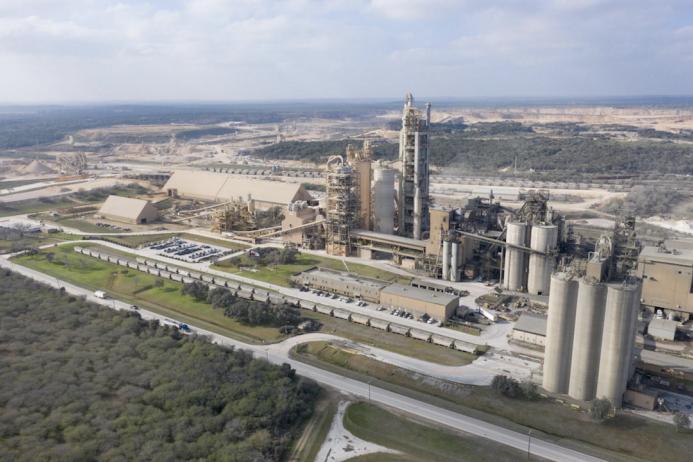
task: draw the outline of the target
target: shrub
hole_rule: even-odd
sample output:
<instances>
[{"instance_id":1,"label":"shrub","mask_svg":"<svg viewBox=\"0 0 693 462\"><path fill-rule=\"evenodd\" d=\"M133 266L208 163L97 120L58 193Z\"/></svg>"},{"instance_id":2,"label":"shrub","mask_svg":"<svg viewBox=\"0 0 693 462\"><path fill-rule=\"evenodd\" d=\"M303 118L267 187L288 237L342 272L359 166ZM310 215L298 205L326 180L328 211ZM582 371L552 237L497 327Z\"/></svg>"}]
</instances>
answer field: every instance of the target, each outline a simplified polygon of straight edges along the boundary
<instances>
[{"instance_id":1,"label":"shrub","mask_svg":"<svg viewBox=\"0 0 693 462\"><path fill-rule=\"evenodd\" d=\"M607 399L594 399L590 404L589 414L592 419L600 422L605 420L612 415L613 409L611 402Z\"/></svg>"}]
</instances>

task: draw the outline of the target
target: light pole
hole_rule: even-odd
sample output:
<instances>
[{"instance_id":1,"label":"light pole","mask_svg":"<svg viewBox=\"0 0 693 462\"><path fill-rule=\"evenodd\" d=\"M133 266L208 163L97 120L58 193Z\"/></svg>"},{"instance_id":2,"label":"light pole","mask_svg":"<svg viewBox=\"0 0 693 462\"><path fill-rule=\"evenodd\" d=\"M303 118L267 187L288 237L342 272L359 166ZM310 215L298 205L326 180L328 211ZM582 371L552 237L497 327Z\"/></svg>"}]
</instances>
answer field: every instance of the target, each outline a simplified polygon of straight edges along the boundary
<instances>
[{"instance_id":1,"label":"light pole","mask_svg":"<svg viewBox=\"0 0 693 462\"><path fill-rule=\"evenodd\" d=\"M528 440L527 455L527 459L530 460L531 452L531 437L532 431L531 428L528 432Z\"/></svg>"}]
</instances>

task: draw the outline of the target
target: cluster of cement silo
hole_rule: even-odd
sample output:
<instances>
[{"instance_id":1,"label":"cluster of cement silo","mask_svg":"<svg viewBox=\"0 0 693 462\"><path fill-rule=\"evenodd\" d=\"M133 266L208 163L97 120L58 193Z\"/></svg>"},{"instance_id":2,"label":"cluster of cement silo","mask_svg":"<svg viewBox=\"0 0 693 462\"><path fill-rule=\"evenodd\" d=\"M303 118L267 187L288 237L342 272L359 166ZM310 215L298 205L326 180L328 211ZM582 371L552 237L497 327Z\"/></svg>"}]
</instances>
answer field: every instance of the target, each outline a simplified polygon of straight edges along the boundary
<instances>
[{"instance_id":1,"label":"cluster of cement silo","mask_svg":"<svg viewBox=\"0 0 693 462\"><path fill-rule=\"evenodd\" d=\"M458 241L443 240L443 248L441 256L442 260L442 279L451 281L452 282L457 282L461 280L461 274L460 263L464 261L461 250L461 245Z\"/></svg>"},{"instance_id":2,"label":"cluster of cement silo","mask_svg":"<svg viewBox=\"0 0 693 462\"><path fill-rule=\"evenodd\" d=\"M503 285L506 289L516 291L527 290L528 293L538 295L547 295L550 290L550 279L555 267L555 253L558 243L559 230L557 226L552 224L530 224L522 222L508 222L506 226L506 247L504 267Z\"/></svg>"},{"instance_id":3,"label":"cluster of cement silo","mask_svg":"<svg viewBox=\"0 0 693 462\"><path fill-rule=\"evenodd\" d=\"M566 394L577 400L590 401L596 398L606 398L616 407L620 407L627 383L632 373L636 323L640 297L640 280L635 280L607 283L578 278L566 272L559 272L552 275L549 302L543 377L543 386L548 392Z\"/></svg>"}]
</instances>

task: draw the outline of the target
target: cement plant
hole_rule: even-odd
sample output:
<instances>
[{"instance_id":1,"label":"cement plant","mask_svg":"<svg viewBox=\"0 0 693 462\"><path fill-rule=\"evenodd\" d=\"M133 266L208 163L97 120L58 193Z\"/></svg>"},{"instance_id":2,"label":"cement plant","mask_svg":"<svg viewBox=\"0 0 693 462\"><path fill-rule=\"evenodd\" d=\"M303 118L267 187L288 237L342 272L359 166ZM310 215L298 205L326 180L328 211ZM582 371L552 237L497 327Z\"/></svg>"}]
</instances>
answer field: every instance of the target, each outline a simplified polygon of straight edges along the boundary
<instances>
[{"instance_id":1,"label":"cement plant","mask_svg":"<svg viewBox=\"0 0 693 462\"><path fill-rule=\"evenodd\" d=\"M687 443L669 441L693 411L693 221L674 212L650 214L625 206L643 191L673 190L682 211L693 198L690 175L571 171L571 167L546 169L515 154L500 168L475 168L433 157L458 132L489 141L520 136L564 139L569 122L618 144L634 130L648 130L643 107L592 110L604 120L585 119L586 108L467 107L447 102L441 110L409 93L393 107L345 107L346 115L268 114L268 121L127 125L80 129L38 146L3 149L0 188L1 266L110 308L125 310L224 345L249 350L263 360L289 364L298 372L337 392L379 403L485 439L494 431L506 432L493 441L548 460L680 460ZM630 459L627 439L645 439L655 425L662 458L642 454ZM256 321L223 309L223 300L242 300L282 321ZM691 110L660 108L657 117L683 126L666 133L683 136L693 119ZM462 414L435 418L444 401ZM627 112L635 129L618 128L619 116ZM506 118L519 113L518 122L495 120L501 112ZM474 409L474 419L463 420L464 409ZM292 150L310 153L310 159L290 154ZM631 433L628 426L643 427L642 433ZM397 392L407 396L400 408ZM491 424L481 413L497 416Z\"/></svg>"}]
</instances>

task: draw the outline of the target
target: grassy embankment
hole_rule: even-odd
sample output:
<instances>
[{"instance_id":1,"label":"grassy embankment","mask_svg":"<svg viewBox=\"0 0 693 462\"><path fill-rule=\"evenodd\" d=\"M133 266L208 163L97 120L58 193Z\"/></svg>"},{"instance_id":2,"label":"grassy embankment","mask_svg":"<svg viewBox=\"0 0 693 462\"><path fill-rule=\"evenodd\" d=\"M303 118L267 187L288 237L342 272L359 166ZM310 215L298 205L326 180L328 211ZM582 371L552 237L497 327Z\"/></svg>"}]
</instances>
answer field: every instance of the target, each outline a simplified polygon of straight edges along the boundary
<instances>
[{"instance_id":1,"label":"grassy embankment","mask_svg":"<svg viewBox=\"0 0 693 462\"><path fill-rule=\"evenodd\" d=\"M465 433L456 433L447 429L423 423L365 402L361 402L349 405L344 416L344 427L357 437L400 452L402 454L389 454L383 453L366 455L351 459L349 462L383 462L387 461L424 462L433 461L444 462L473 461L514 462L520 460L545 460L535 457L527 458L527 453Z\"/></svg>"},{"instance_id":2,"label":"grassy embankment","mask_svg":"<svg viewBox=\"0 0 693 462\"><path fill-rule=\"evenodd\" d=\"M319 451L329 432L330 427L337 410L339 398L337 392L325 389L321 389L321 396L316 404L312 417L305 425L299 437L295 442L288 460L294 462L314 462Z\"/></svg>"},{"instance_id":3,"label":"grassy embankment","mask_svg":"<svg viewBox=\"0 0 693 462\"><path fill-rule=\"evenodd\" d=\"M692 431L678 434L672 426L627 414L620 413L616 417L601 424L592 421L586 414L546 399L529 401L498 396L490 387L471 386L434 379L360 355L342 349L338 354L331 351L338 347L324 348L324 344L316 342L297 346L291 353L294 358L324 369L363 381L371 381L374 385L524 433L530 428L537 437L555 442L612 461L689 461Z\"/></svg>"},{"instance_id":4,"label":"grassy embankment","mask_svg":"<svg viewBox=\"0 0 693 462\"><path fill-rule=\"evenodd\" d=\"M131 269L126 269L118 265L101 261L91 257L75 253L72 245L64 245L32 256L24 255L14 258L15 262L71 283L93 290L101 289L115 297L143 307L163 315L173 316L182 321L186 321L215 332L252 343L261 343L277 341L283 337L274 327L246 326L224 315L222 310L215 309L209 304L196 301L180 292L181 284L177 282L166 280ZM53 254L52 261L46 256Z\"/></svg>"},{"instance_id":5,"label":"grassy embankment","mask_svg":"<svg viewBox=\"0 0 693 462\"><path fill-rule=\"evenodd\" d=\"M290 285L290 276L316 266L339 271L349 271L358 275L388 282L396 282L408 284L412 278L381 270L367 265L344 262L343 260L302 253L298 253L295 263L287 264L280 264L268 266L257 266L256 271L240 270L238 259L230 259L214 265L215 269L226 271L245 277L259 280L287 287Z\"/></svg>"}]
</instances>

